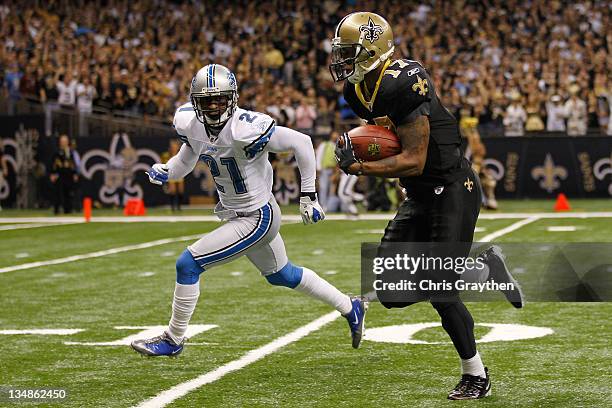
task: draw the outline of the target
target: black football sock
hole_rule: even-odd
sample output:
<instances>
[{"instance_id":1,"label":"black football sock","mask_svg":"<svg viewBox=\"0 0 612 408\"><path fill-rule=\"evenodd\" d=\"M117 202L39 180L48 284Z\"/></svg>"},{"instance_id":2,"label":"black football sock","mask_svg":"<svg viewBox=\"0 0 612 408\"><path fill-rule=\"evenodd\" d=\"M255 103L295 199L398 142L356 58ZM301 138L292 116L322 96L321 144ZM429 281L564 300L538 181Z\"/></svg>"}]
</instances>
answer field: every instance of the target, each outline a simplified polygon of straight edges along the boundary
<instances>
[{"instance_id":1,"label":"black football sock","mask_svg":"<svg viewBox=\"0 0 612 408\"><path fill-rule=\"evenodd\" d=\"M433 306L441 317L443 327L450 337L460 357L465 360L476 356L476 346L474 334L474 322L470 313L461 300L448 302L431 302Z\"/></svg>"}]
</instances>

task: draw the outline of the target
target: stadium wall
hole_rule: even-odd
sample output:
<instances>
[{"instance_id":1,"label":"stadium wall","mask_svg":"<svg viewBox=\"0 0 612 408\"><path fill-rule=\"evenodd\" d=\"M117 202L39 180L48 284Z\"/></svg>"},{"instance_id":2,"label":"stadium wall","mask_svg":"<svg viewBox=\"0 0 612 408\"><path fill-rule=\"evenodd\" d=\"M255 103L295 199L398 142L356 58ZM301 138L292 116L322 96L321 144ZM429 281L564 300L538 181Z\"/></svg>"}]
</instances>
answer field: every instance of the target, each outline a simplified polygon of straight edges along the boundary
<instances>
[{"instance_id":1,"label":"stadium wall","mask_svg":"<svg viewBox=\"0 0 612 408\"><path fill-rule=\"evenodd\" d=\"M487 149L486 167L497 181L496 193L499 198L537 198L552 197L562 192L571 197L591 198L612 196L612 138L596 137L572 137L555 135L546 137L496 138L482 139ZM81 159L81 194L92 198L103 206L122 205L128 198L144 198L146 205L159 205L168 203L163 190L149 183L145 171L161 158L174 134L170 129L166 136L154 137L135 136L119 131L109 136L92 136L75 139ZM33 207L41 198L49 199L51 187L45 174L55 147L55 139L44 136L44 115L0 116L1 128L0 132L9 169L8 177L0 179L0 201L4 206ZM289 156L280 155L273 160L275 170L274 191L278 201L284 204L295 201L299 193L299 175L294 160ZM214 197L214 182L205 164L200 161L192 174L186 178L186 196L193 197Z\"/></svg>"}]
</instances>

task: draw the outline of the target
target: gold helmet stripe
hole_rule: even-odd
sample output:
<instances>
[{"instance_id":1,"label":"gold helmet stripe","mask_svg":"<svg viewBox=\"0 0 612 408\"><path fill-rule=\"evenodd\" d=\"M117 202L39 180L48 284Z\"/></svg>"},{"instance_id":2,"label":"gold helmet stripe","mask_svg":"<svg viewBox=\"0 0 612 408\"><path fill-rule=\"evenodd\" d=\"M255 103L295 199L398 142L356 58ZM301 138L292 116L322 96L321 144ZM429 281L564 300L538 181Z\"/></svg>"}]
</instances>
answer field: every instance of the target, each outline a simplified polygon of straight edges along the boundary
<instances>
[{"instance_id":1,"label":"gold helmet stripe","mask_svg":"<svg viewBox=\"0 0 612 408\"><path fill-rule=\"evenodd\" d=\"M336 38L340 37L340 29L345 20L352 15L356 13L351 13L347 15L346 15L340 22L337 27L335 32L335 36Z\"/></svg>"}]
</instances>

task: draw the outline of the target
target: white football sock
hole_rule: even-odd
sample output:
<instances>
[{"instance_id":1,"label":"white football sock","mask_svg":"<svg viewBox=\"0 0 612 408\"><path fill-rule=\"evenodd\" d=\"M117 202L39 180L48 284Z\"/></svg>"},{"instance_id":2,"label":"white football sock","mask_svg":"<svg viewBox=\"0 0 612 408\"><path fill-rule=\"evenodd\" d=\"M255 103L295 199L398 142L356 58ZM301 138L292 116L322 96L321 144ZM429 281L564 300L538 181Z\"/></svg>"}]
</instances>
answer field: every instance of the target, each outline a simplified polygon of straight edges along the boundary
<instances>
[{"instance_id":1,"label":"white football sock","mask_svg":"<svg viewBox=\"0 0 612 408\"><path fill-rule=\"evenodd\" d=\"M303 272L301 281L295 289L299 291L322 301L330 305L344 315L350 313L352 309L352 304L349 296L341 292L335 287L316 274L315 272L307 268L303 267Z\"/></svg>"},{"instance_id":2,"label":"white football sock","mask_svg":"<svg viewBox=\"0 0 612 408\"><path fill-rule=\"evenodd\" d=\"M474 376L479 376L485 378L486 374L484 368L481 358L478 352L476 352L475 356L469 359L461 359L462 374L468 374Z\"/></svg>"},{"instance_id":3,"label":"white football sock","mask_svg":"<svg viewBox=\"0 0 612 408\"><path fill-rule=\"evenodd\" d=\"M196 306L200 292L199 287L199 280L196 284L188 285L184 285L177 282L175 288L172 309L172 315L167 332L174 342L178 344L182 341L187 329L191 317Z\"/></svg>"}]
</instances>

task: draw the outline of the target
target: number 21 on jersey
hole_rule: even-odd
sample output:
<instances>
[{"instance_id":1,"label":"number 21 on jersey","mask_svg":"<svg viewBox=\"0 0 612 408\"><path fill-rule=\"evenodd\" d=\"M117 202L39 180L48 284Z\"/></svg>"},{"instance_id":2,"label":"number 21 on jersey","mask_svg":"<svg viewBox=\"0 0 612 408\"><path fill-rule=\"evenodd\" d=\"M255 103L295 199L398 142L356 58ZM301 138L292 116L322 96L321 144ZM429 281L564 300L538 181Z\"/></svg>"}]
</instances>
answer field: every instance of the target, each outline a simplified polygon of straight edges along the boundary
<instances>
[{"instance_id":1,"label":"number 21 on jersey","mask_svg":"<svg viewBox=\"0 0 612 408\"><path fill-rule=\"evenodd\" d=\"M243 194L247 192L246 186L237 163L234 157L225 157L219 159L221 165L226 167L228 173L232 182L234 190L236 194ZM203 153L199 158L207 164L209 168L219 192L225 193L225 187L219 184L217 180L221 175L221 170L216 160L211 156Z\"/></svg>"}]
</instances>

